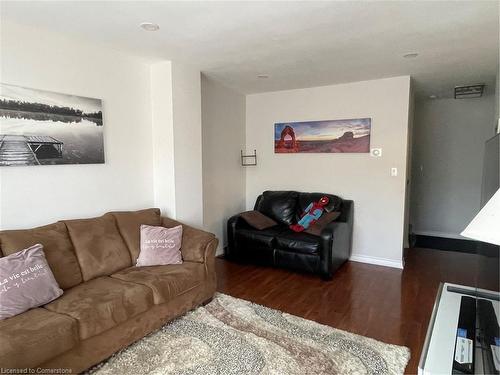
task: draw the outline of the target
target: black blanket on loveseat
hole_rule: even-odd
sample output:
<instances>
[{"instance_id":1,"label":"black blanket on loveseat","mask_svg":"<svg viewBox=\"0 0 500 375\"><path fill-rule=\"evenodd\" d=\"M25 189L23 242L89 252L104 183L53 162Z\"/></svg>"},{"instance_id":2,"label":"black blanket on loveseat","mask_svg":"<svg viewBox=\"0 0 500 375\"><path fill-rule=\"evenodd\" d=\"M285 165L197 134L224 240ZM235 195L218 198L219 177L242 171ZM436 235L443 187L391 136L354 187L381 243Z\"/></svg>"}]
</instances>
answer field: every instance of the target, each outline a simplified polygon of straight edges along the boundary
<instances>
[{"instance_id":1,"label":"black blanket on loveseat","mask_svg":"<svg viewBox=\"0 0 500 375\"><path fill-rule=\"evenodd\" d=\"M305 193L293 191L266 191L256 199L254 210L258 211L279 223L267 229L259 230L252 227L238 214L229 219L227 225L228 245L225 250L225 257L232 260L282 267L295 270L315 273L326 279L331 278L334 272L350 257L353 225L353 200L344 200L334 195L322 193ZM326 212L340 211L340 216L322 229L319 236L303 232L297 233L289 229L290 225L296 223L304 210L311 202L315 202L325 195L330 199L328 205L324 208Z\"/></svg>"}]
</instances>

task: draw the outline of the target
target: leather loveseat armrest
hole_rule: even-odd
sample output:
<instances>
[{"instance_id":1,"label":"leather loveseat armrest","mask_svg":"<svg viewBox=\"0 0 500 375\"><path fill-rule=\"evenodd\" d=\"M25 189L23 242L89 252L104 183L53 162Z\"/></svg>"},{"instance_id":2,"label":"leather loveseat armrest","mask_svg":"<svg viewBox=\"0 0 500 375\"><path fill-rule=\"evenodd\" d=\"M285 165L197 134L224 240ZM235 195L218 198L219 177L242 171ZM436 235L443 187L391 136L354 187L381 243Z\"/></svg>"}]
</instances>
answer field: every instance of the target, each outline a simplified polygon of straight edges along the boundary
<instances>
[{"instance_id":1,"label":"leather loveseat armrest","mask_svg":"<svg viewBox=\"0 0 500 375\"><path fill-rule=\"evenodd\" d=\"M194 228L190 226L169 218L162 217L162 225L165 227L173 227L182 224L183 230L181 252L184 261L202 263L206 263L208 258L215 256L215 251L217 247L218 241L214 234Z\"/></svg>"},{"instance_id":2,"label":"leather loveseat armrest","mask_svg":"<svg viewBox=\"0 0 500 375\"><path fill-rule=\"evenodd\" d=\"M237 251L236 246L236 232L238 228L244 221L240 215L240 213L229 218L227 222L227 238L228 244L225 250L225 255L229 260L233 256L235 256Z\"/></svg>"},{"instance_id":3,"label":"leather loveseat armrest","mask_svg":"<svg viewBox=\"0 0 500 375\"><path fill-rule=\"evenodd\" d=\"M349 259L351 253L353 224L353 209L354 203L351 201L344 201L341 215L337 220L330 223L322 230L321 235L322 244L320 258L322 277L329 279L335 270L347 260Z\"/></svg>"}]
</instances>

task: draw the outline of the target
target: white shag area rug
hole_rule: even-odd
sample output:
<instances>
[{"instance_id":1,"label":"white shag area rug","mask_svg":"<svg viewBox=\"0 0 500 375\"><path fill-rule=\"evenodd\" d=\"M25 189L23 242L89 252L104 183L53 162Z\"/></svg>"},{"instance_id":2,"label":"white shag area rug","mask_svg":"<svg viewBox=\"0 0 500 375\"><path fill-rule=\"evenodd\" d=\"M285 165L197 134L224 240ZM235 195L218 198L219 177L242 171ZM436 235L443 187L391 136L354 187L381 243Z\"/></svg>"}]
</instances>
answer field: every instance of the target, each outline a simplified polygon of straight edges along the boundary
<instances>
[{"instance_id":1,"label":"white shag area rug","mask_svg":"<svg viewBox=\"0 0 500 375\"><path fill-rule=\"evenodd\" d=\"M147 374L151 375L176 374L235 374L295 374L403 374L410 357L409 349L402 346L391 345L330 327L246 301L217 293L211 302L167 324L155 332L117 353L107 360L90 370L88 374L101 375Z\"/></svg>"}]
</instances>

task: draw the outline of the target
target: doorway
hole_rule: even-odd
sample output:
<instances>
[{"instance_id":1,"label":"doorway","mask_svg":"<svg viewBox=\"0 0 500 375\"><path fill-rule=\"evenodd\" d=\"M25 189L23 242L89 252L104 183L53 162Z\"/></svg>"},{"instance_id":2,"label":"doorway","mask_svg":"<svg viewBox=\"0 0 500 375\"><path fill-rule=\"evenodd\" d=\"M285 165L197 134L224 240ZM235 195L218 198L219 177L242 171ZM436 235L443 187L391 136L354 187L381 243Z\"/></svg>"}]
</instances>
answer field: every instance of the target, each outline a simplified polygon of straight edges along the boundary
<instances>
[{"instance_id":1,"label":"doorway","mask_svg":"<svg viewBox=\"0 0 500 375\"><path fill-rule=\"evenodd\" d=\"M494 84L485 87L483 96L475 98L457 99L453 97L453 90L445 95L434 95L417 98L415 105L415 114L412 141L412 155L410 209L410 247L426 248L440 250L476 253L477 243L459 236L462 231L481 208L484 158L486 141L495 135L496 101Z\"/></svg>"}]
</instances>

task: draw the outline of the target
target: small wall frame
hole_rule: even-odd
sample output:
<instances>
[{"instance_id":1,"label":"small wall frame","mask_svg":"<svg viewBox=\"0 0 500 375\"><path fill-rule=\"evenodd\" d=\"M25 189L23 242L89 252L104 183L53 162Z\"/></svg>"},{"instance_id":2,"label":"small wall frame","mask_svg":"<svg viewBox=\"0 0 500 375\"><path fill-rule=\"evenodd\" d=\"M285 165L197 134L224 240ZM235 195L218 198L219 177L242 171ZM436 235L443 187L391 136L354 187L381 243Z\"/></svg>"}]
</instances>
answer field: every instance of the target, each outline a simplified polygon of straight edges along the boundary
<instances>
[{"instance_id":1,"label":"small wall frame","mask_svg":"<svg viewBox=\"0 0 500 375\"><path fill-rule=\"evenodd\" d=\"M257 164L257 157L256 150L253 151L253 154L244 154L242 149L240 153L241 157L241 165L244 166L256 166Z\"/></svg>"}]
</instances>

